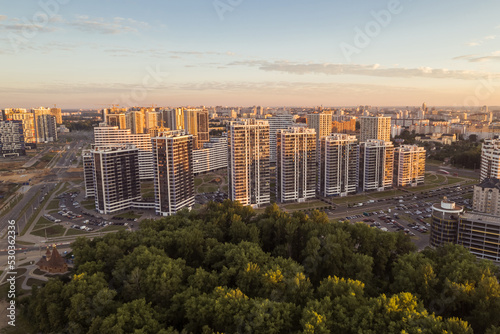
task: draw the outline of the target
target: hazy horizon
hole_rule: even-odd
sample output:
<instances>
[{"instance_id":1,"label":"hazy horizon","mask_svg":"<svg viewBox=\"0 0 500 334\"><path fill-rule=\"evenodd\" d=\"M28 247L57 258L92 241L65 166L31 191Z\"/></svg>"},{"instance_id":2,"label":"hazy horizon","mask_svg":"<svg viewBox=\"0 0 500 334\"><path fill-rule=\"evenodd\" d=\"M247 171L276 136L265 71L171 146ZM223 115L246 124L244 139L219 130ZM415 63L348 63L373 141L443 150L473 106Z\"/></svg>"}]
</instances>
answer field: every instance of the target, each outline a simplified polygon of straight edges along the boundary
<instances>
[{"instance_id":1,"label":"hazy horizon","mask_svg":"<svg viewBox=\"0 0 500 334\"><path fill-rule=\"evenodd\" d=\"M314 106L325 105L418 106L425 102L430 106L479 107L483 105L500 105L500 48L496 40L500 37L500 3L490 0L474 3L465 0L436 2L403 0L347 2L319 0L311 2L278 0L271 2L235 0L194 1L147 1L139 3L110 0L105 2L57 0L28 3L12 3L1 0L5 5L0 13L0 56L3 76L0 85L0 103L5 107L57 106L63 108L105 108L109 103L122 106L145 105L235 105Z\"/></svg>"}]
</instances>

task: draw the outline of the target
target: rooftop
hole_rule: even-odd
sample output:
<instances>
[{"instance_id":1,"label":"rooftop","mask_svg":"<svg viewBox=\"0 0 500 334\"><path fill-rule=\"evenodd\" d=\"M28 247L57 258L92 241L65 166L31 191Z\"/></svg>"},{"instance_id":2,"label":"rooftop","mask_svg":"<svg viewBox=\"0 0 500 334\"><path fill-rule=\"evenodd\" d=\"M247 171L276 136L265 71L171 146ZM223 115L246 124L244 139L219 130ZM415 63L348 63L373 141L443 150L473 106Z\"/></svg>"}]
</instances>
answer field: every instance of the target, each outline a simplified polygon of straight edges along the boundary
<instances>
[{"instance_id":1,"label":"rooftop","mask_svg":"<svg viewBox=\"0 0 500 334\"><path fill-rule=\"evenodd\" d=\"M500 225L500 220L498 216L491 215L482 213L471 212L469 213L465 213L460 216L464 219L467 219L475 221L480 221L480 222L496 224Z\"/></svg>"},{"instance_id":2,"label":"rooftop","mask_svg":"<svg viewBox=\"0 0 500 334\"><path fill-rule=\"evenodd\" d=\"M478 185L477 186L482 188L493 189L499 189L500 191L500 180L496 178L486 178Z\"/></svg>"}]
</instances>

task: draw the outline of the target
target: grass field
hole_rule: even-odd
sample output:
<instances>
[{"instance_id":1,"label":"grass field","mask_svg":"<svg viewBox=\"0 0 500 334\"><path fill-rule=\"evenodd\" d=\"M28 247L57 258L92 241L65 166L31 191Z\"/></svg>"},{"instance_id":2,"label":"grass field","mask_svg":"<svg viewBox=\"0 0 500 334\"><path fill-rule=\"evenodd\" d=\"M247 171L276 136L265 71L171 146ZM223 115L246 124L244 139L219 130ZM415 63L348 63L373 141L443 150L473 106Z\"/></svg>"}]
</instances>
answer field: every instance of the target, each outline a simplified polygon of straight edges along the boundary
<instances>
[{"instance_id":1,"label":"grass field","mask_svg":"<svg viewBox=\"0 0 500 334\"><path fill-rule=\"evenodd\" d=\"M284 208L288 210L293 210L310 209L321 208L329 205L319 200L315 201L301 203L287 204L283 205Z\"/></svg>"},{"instance_id":2,"label":"grass field","mask_svg":"<svg viewBox=\"0 0 500 334\"><path fill-rule=\"evenodd\" d=\"M58 191L56 192L56 196L57 196L65 192L69 188L69 184L66 182L64 183L60 186Z\"/></svg>"},{"instance_id":3,"label":"grass field","mask_svg":"<svg viewBox=\"0 0 500 334\"><path fill-rule=\"evenodd\" d=\"M56 237L63 236L66 230L65 228L59 225L56 225L41 229L40 229L36 231L32 231L31 234L34 235L38 236L43 237L47 236L48 238L52 237Z\"/></svg>"},{"instance_id":4,"label":"grass field","mask_svg":"<svg viewBox=\"0 0 500 334\"><path fill-rule=\"evenodd\" d=\"M155 193L154 192L154 185L153 181L143 181L145 182L141 182L141 194L142 198L149 198L154 197Z\"/></svg>"},{"instance_id":5,"label":"grass field","mask_svg":"<svg viewBox=\"0 0 500 334\"><path fill-rule=\"evenodd\" d=\"M55 200L51 200L49 204L46 206L46 210L56 210L60 208L59 204L59 200L57 199L53 199Z\"/></svg>"},{"instance_id":6,"label":"grass field","mask_svg":"<svg viewBox=\"0 0 500 334\"><path fill-rule=\"evenodd\" d=\"M70 228L68 229L67 230L65 236L66 236L80 235L85 234L89 232L81 230L78 229Z\"/></svg>"},{"instance_id":7,"label":"grass field","mask_svg":"<svg viewBox=\"0 0 500 334\"><path fill-rule=\"evenodd\" d=\"M33 228L33 230L37 230L39 229L48 227L54 225L54 223L47 219L43 217L40 217L40 218L36 224Z\"/></svg>"},{"instance_id":8,"label":"grass field","mask_svg":"<svg viewBox=\"0 0 500 334\"><path fill-rule=\"evenodd\" d=\"M82 201L81 204L83 207L89 210L94 210L95 208L95 201L93 200L84 200L86 201Z\"/></svg>"}]
</instances>

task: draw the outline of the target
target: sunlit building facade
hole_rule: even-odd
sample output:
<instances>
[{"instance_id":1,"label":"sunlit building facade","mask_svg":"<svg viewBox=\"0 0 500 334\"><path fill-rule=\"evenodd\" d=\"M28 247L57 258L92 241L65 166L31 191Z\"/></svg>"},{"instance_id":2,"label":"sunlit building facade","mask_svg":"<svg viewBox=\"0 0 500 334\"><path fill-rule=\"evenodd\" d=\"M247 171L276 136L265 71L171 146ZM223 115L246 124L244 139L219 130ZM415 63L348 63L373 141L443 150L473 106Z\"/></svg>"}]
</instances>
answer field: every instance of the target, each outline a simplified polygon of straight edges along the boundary
<instances>
[{"instance_id":1,"label":"sunlit building facade","mask_svg":"<svg viewBox=\"0 0 500 334\"><path fill-rule=\"evenodd\" d=\"M359 156L360 152L359 145L355 136L344 134L331 134L331 135L320 139L319 146L320 151L319 154L318 181L317 188L318 194L324 197L335 196L346 196L357 192L359 181Z\"/></svg>"},{"instance_id":2,"label":"sunlit building facade","mask_svg":"<svg viewBox=\"0 0 500 334\"><path fill-rule=\"evenodd\" d=\"M158 137L152 138L155 171L154 172L155 196L155 208L156 214L163 216L169 216L174 214L184 208L190 209L194 206L195 200L193 166L192 154L193 148L193 136L187 133L183 130L177 130L160 133Z\"/></svg>"},{"instance_id":3,"label":"sunlit building facade","mask_svg":"<svg viewBox=\"0 0 500 334\"><path fill-rule=\"evenodd\" d=\"M228 168L229 190L229 198L234 201L238 201L244 205L250 205L256 207L270 203L270 165L269 122L261 120L248 119L239 121L233 121L228 124Z\"/></svg>"},{"instance_id":4,"label":"sunlit building facade","mask_svg":"<svg viewBox=\"0 0 500 334\"><path fill-rule=\"evenodd\" d=\"M276 133L276 152L277 156L276 165L276 192L277 200L282 203L291 202L302 202L306 200L315 198L316 192L316 176L317 172L316 149L316 133L314 129L299 127L293 127L286 129L278 129Z\"/></svg>"}]
</instances>

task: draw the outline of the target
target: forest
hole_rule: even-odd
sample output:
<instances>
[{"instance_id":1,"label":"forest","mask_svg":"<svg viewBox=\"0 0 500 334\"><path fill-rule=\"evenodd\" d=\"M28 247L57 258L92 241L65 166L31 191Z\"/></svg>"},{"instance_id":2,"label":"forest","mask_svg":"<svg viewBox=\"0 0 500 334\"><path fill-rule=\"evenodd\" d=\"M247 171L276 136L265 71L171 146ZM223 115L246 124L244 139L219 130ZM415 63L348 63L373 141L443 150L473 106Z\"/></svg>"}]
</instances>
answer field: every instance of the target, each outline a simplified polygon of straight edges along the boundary
<instances>
[{"instance_id":1,"label":"forest","mask_svg":"<svg viewBox=\"0 0 500 334\"><path fill-rule=\"evenodd\" d=\"M51 333L365 333L500 333L500 288L497 277L498 269L492 262L479 260L466 249L453 245L418 252L406 234L384 232L361 223L332 223L322 211L287 214L274 204L258 215L252 208L227 200L223 203L210 203L199 211L182 211L174 216L142 222L140 230L133 232L120 232L93 239L78 238L73 245L75 265L70 275L50 280L41 288L34 288L30 297L21 300L23 317L30 319L34 332Z\"/></svg>"}]
</instances>

